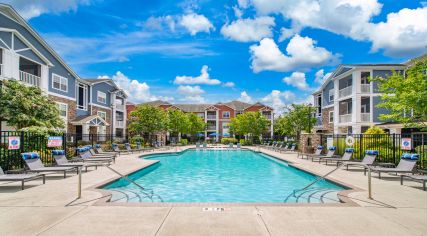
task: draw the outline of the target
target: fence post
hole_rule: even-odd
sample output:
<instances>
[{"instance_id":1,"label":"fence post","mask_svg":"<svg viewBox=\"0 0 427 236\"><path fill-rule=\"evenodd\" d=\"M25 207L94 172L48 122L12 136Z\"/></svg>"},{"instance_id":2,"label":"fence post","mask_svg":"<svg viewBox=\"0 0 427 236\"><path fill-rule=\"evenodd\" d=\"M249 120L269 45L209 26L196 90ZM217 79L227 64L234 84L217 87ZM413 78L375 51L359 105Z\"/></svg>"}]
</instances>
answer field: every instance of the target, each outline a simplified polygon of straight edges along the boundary
<instances>
[{"instance_id":1,"label":"fence post","mask_svg":"<svg viewBox=\"0 0 427 236\"><path fill-rule=\"evenodd\" d=\"M65 133L64 132L62 136L63 142L63 149L65 153L66 157L67 155L67 134Z\"/></svg>"},{"instance_id":2,"label":"fence post","mask_svg":"<svg viewBox=\"0 0 427 236\"><path fill-rule=\"evenodd\" d=\"M25 152L24 141L25 143L24 137L25 139L24 131L21 131L20 134L20 153L24 153ZM24 165L23 160L22 158L18 158L20 159L20 167L22 168ZM19 155L20 157L20 154Z\"/></svg>"},{"instance_id":3,"label":"fence post","mask_svg":"<svg viewBox=\"0 0 427 236\"><path fill-rule=\"evenodd\" d=\"M78 143L77 132L75 135L75 139L74 144L75 142L74 149L74 153L75 151L74 156L77 156L78 153L77 152Z\"/></svg>"},{"instance_id":4,"label":"fence post","mask_svg":"<svg viewBox=\"0 0 427 236\"><path fill-rule=\"evenodd\" d=\"M396 151L395 153L396 145L396 135L397 134L393 133L393 146L392 144L393 150L392 149L393 157L393 161L395 165L396 163Z\"/></svg>"}]
</instances>

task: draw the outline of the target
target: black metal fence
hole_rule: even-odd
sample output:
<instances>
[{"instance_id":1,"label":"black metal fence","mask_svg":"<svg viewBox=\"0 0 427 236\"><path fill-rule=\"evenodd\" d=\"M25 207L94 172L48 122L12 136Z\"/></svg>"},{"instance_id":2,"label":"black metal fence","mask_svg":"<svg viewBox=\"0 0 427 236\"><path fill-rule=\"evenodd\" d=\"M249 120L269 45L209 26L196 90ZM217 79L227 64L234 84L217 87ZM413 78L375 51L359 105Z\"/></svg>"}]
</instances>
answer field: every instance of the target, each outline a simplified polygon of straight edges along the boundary
<instances>
[{"instance_id":1,"label":"black metal fence","mask_svg":"<svg viewBox=\"0 0 427 236\"><path fill-rule=\"evenodd\" d=\"M80 134L71 134L67 133L59 134L46 135L35 133L19 131L0 131L0 165L3 170L21 169L24 168L24 163L20 155L21 153L30 152L35 152L39 153L42 161L45 165L52 165L54 161L51 154L51 151L57 149L62 149L66 151L67 156L76 156L76 148L87 145L104 144L119 143L123 143L128 141L126 137L109 135L93 134L84 135ZM62 147L48 147L48 140L49 136L62 136ZM9 149L9 138L14 138L15 136L20 140L17 149Z\"/></svg>"},{"instance_id":2,"label":"black metal fence","mask_svg":"<svg viewBox=\"0 0 427 236\"><path fill-rule=\"evenodd\" d=\"M383 163L391 163L398 164L403 153L407 152L420 154L419 167L424 169L427 168L427 133L414 133L410 134L362 134L340 135L322 135L321 140L321 146L335 146L337 149L335 154L341 155L345 152L345 148L352 147L355 149L354 158L359 160L363 159L366 150L379 150L379 156L377 161ZM402 141L408 141L409 138L410 150L402 150ZM347 145L352 142L352 145Z\"/></svg>"}]
</instances>

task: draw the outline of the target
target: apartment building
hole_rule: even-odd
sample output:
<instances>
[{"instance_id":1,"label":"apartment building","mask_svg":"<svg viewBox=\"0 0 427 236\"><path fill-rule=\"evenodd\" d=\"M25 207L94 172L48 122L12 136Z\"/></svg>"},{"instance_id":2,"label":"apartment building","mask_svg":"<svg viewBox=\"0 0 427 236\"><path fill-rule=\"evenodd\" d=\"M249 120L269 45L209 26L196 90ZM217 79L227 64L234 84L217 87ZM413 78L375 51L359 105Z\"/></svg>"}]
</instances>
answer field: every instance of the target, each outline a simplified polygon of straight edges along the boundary
<instances>
[{"instance_id":1,"label":"apartment building","mask_svg":"<svg viewBox=\"0 0 427 236\"><path fill-rule=\"evenodd\" d=\"M76 134L83 139L88 139L88 134L109 134L121 136L126 132L126 108L127 96L111 79L84 79L79 76L11 6L4 4L0 4L0 80L17 80L27 85L40 87L43 92L58 104L62 118L66 122L65 132ZM14 130L4 122L1 127L5 130Z\"/></svg>"},{"instance_id":2,"label":"apartment building","mask_svg":"<svg viewBox=\"0 0 427 236\"><path fill-rule=\"evenodd\" d=\"M273 123L274 117L272 108L260 103L251 104L239 101L233 101L225 103L207 104L172 104L168 102L158 100L145 103L143 103L161 108L166 110L171 109L177 109L187 113L194 113L203 119L207 125L204 135L204 138L211 137L213 133L218 134L214 137L218 142L221 137L228 136L230 135L229 123L232 118L245 112L261 112L265 117L271 121L271 125L268 133L262 135L266 138L273 137ZM135 105L129 104L127 107L128 114L135 109Z\"/></svg>"},{"instance_id":3,"label":"apartment building","mask_svg":"<svg viewBox=\"0 0 427 236\"><path fill-rule=\"evenodd\" d=\"M385 78L391 75L393 71L403 73L407 65L403 64L350 64L346 65L340 65L322 85L320 89L313 94L314 100L314 106L317 108L316 113L317 122L314 129L316 133L337 134L356 134L365 132L370 126L377 125L383 122L378 118L382 114L386 114L387 110L377 107L381 100L377 83L368 81L370 77L381 77ZM400 130L389 130L399 134Z\"/></svg>"}]
</instances>

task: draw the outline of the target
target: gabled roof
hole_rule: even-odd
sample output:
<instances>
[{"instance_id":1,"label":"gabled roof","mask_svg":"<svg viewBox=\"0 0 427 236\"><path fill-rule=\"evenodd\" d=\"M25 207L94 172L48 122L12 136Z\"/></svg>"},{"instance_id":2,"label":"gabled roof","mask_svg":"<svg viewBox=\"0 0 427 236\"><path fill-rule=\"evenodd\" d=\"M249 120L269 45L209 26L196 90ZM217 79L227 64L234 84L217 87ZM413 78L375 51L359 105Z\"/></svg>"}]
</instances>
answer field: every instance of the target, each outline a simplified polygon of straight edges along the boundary
<instances>
[{"instance_id":1,"label":"gabled roof","mask_svg":"<svg viewBox=\"0 0 427 236\"><path fill-rule=\"evenodd\" d=\"M160 100L154 100L156 101L152 101L143 103L142 104L146 105L157 106L155 107L162 105L173 105L168 102Z\"/></svg>"},{"instance_id":2,"label":"gabled roof","mask_svg":"<svg viewBox=\"0 0 427 236\"><path fill-rule=\"evenodd\" d=\"M51 53L75 78L80 79L80 78L76 72L74 72L56 52L56 51L52 49L48 43L27 23L16 11L11 5L0 3L0 10L6 13L9 18L14 21L20 24L33 35L33 37Z\"/></svg>"},{"instance_id":3,"label":"gabled roof","mask_svg":"<svg viewBox=\"0 0 427 236\"><path fill-rule=\"evenodd\" d=\"M209 106L212 106L209 104L174 104L174 106L185 112L196 112L200 113L205 111Z\"/></svg>"},{"instance_id":4,"label":"gabled roof","mask_svg":"<svg viewBox=\"0 0 427 236\"><path fill-rule=\"evenodd\" d=\"M122 92L125 97L127 98L128 96L122 89L118 87L116 83L111 79L107 78L100 78L98 79L81 79L84 81L89 85L94 85L102 83L107 83L115 88L115 90L108 91L111 92Z\"/></svg>"},{"instance_id":5,"label":"gabled roof","mask_svg":"<svg viewBox=\"0 0 427 236\"><path fill-rule=\"evenodd\" d=\"M97 126L109 126L109 125L104 119L97 115L87 115L85 116L81 116L77 117L73 120L70 123L74 125L80 125L87 124Z\"/></svg>"},{"instance_id":6,"label":"gabled roof","mask_svg":"<svg viewBox=\"0 0 427 236\"><path fill-rule=\"evenodd\" d=\"M243 102L236 100L230 102L224 103L223 104L228 106L234 109L234 110L241 111L242 111L249 107L253 105L254 104L251 104Z\"/></svg>"}]
</instances>

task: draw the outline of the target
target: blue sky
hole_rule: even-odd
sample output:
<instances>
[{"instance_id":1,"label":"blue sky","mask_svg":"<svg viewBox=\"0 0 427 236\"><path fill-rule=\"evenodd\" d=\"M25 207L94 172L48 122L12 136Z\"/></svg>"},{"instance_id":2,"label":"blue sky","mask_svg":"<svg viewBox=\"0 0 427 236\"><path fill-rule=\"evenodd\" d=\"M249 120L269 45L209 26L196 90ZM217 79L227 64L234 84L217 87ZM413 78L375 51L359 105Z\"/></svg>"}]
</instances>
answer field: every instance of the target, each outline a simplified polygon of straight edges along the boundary
<instances>
[{"instance_id":1,"label":"blue sky","mask_svg":"<svg viewBox=\"0 0 427 236\"><path fill-rule=\"evenodd\" d=\"M129 93L133 102L142 102L157 99L164 99L178 103L209 103L238 99L249 102L260 101L278 108L294 102L307 102L312 92L320 85L322 80L341 63L397 63L427 52L427 3L422 1L378 0L235 0L231 1L217 0L152 1L86 0L54 1L50 0L34 2L13 0L9 1L68 63L83 78L111 77Z\"/></svg>"}]
</instances>

